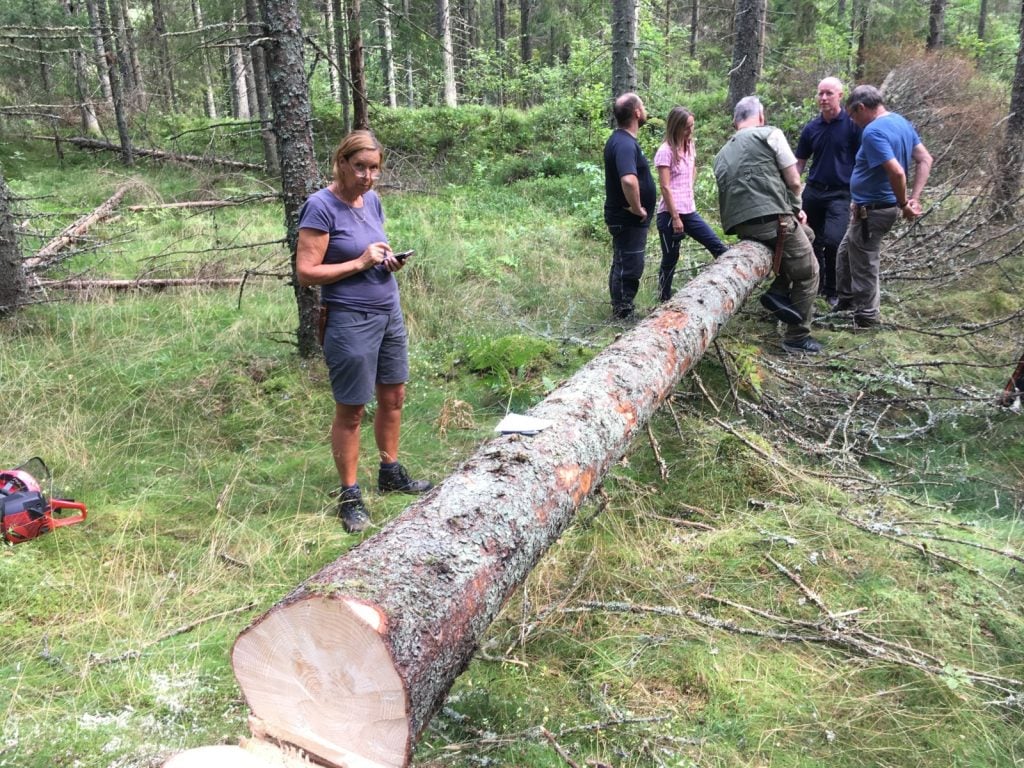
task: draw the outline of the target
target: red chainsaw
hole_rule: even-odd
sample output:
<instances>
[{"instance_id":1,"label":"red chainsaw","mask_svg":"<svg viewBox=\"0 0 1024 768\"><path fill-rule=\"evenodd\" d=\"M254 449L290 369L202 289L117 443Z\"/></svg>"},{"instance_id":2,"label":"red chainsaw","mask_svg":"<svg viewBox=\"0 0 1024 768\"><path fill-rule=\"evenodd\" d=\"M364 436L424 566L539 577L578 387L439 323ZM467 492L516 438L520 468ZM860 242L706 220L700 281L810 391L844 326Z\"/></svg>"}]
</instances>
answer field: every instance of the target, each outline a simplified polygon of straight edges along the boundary
<instances>
[{"instance_id":1,"label":"red chainsaw","mask_svg":"<svg viewBox=\"0 0 1024 768\"><path fill-rule=\"evenodd\" d=\"M23 464L11 470L0 470L0 535L9 543L16 544L31 540L56 528L75 524L84 521L87 513L85 505L70 499L59 499L43 493L43 483L50 483L50 471L41 458L34 457Z\"/></svg>"}]
</instances>

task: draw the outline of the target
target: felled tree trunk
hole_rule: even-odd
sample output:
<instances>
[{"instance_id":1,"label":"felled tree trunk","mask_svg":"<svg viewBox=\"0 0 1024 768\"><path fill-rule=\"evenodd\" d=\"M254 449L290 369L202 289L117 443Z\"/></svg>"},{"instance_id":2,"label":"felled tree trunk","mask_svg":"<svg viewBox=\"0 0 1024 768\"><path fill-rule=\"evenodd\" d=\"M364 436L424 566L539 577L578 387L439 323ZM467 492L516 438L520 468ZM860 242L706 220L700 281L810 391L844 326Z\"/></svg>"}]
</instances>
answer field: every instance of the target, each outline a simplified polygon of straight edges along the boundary
<instances>
[{"instance_id":1,"label":"felled tree trunk","mask_svg":"<svg viewBox=\"0 0 1024 768\"><path fill-rule=\"evenodd\" d=\"M531 416L551 421L550 427L534 436L504 435L486 443L457 471L377 534L313 576L246 629L233 645L232 666L260 730L277 741L296 746L330 766L407 766L417 737L440 706L508 597L518 587L653 414L770 269L771 255L763 245L742 243L732 248L660 309L594 359L531 411Z\"/></svg>"},{"instance_id":2,"label":"felled tree trunk","mask_svg":"<svg viewBox=\"0 0 1024 768\"><path fill-rule=\"evenodd\" d=\"M113 211L117 207L130 186L125 184L120 186L110 198L91 212L81 217L55 237L36 253L34 257L25 260L24 265L25 269L30 270L48 266L55 262L59 253L77 240L84 236L93 225L109 217Z\"/></svg>"}]
</instances>

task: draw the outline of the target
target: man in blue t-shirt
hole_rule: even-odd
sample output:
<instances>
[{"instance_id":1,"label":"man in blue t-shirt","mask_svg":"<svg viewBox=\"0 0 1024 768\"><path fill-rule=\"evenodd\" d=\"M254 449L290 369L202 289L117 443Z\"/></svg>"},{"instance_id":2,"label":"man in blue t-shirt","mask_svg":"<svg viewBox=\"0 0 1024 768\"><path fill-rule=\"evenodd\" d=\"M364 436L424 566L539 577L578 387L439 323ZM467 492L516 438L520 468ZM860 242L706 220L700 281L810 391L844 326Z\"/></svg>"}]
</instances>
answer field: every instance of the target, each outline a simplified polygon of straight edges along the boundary
<instances>
[{"instance_id":1,"label":"man in blue t-shirt","mask_svg":"<svg viewBox=\"0 0 1024 768\"><path fill-rule=\"evenodd\" d=\"M656 199L656 189L649 164L637 140L638 129L648 120L643 101L634 93L625 93L615 100L613 111L617 127L608 139L604 149L605 195L604 219L613 240L613 257L609 277L609 289L613 314L616 318L627 319L635 315L634 301L643 271L648 229Z\"/></svg>"},{"instance_id":2,"label":"man in blue t-shirt","mask_svg":"<svg viewBox=\"0 0 1024 768\"><path fill-rule=\"evenodd\" d=\"M913 126L903 116L886 110L880 90L870 85L859 85L852 91L846 103L848 114L862 130L861 147L857 155L850 183L852 200L850 224L837 253L838 309L853 309L855 327L871 328L880 325L880 289L879 280L881 240L900 216L911 222L921 215L920 195L930 174L932 159ZM908 186L908 173L913 163L913 184Z\"/></svg>"},{"instance_id":3,"label":"man in blue t-shirt","mask_svg":"<svg viewBox=\"0 0 1024 768\"><path fill-rule=\"evenodd\" d=\"M820 114L803 127L795 152L798 172L802 174L809 159L811 164L807 182L802 194L802 206L807 218L807 223L815 233L813 247L819 266L820 283L818 292L824 295L831 308L839 301L836 279L836 254L849 220L850 190L850 179L860 142L861 131L842 107L843 83L835 77L827 77L818 84L817 98Z\"/></svg>"}]
</instances>

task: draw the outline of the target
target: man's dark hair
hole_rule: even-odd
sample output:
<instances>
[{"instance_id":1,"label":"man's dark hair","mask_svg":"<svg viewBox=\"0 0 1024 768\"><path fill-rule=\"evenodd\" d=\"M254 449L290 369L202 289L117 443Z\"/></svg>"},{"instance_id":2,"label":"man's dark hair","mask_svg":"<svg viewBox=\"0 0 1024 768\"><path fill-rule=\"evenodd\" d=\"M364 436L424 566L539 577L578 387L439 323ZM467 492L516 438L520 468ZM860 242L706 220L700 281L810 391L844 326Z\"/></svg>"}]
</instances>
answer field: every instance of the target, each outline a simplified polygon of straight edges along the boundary
<instances>
[{"instance_id":1,"label":"man's dark hair","mask_svg":"<svg viewBox=\"0 0 1024 768\"><path fill-rule=\"evenodd\" d=\"M641 104L640 98L634 93L627 93L618 97L615 101L613 107L613 113L617 126L624 127L630 123L634 116L635 111Z\"/></svg>"},{"instance_id":2,"label":"man's dark hair","mask_svg":"<svg viewBox=\"0 0 1024 768\"><path fill-rule=\"evenodd\" d=\"M846 106L848 111L854 111L858 105L863 105L870 110L880 106L884 106L884 100L880 91L874 85L857 85L851 92L846 101Z\"/></svg>"}]
</instances>

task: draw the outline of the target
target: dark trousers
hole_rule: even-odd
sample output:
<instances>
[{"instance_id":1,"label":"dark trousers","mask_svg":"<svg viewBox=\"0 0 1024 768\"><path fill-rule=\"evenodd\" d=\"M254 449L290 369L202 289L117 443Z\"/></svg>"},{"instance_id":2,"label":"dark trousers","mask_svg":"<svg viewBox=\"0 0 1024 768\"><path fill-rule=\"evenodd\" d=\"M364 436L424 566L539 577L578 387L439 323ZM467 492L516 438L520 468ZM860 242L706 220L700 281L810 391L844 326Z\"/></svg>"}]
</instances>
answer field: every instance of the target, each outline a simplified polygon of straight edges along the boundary
<instances>
[{"instance_id":1,"label":"dark trousers","mask_svg":"<svg viewBox=\"0 0 1024 768\"><path fill-rule=\"evenodd\" d=\"M608 228L613 240L613 255L609 278L609 290L613 314L619 318L628 317L635 309L634 302L643 272L648 230L648 226L635 227L626 225L610 224Z\"/></svg>"},{"instance_id":2,"label":"dark trousers","mask_svg":"<svg viewBox=\"0 0 1024 768\"><path fill-rule=\"evenodd\" d=\"M673 230L670 213L666 211L657 215L657 221L662 257L659 273L659 297L661 301L666 301L672 297L672 283L679 257L680 245L685 236L691 237L716 257L728 250L712 229L698 213L681 214L684 230L681 234Z\"/></svg>"},{"instance_id":3,"label":"dark trousers","mask_svg":"<svg viewBox=\"0 0 1024 768\"><path fill-rule=\"evenodd\" d=\"M802 204L807 217L807 223L816 235L812 246L819 265L820 284L819 293L834 297L838 295L836 271L836 258L839 245L845 235L850 215L850 194L848 189L838 188L824 188L809 182L803 191Z\"/></svg>"}]
</instances>

